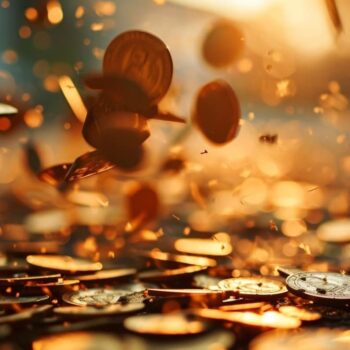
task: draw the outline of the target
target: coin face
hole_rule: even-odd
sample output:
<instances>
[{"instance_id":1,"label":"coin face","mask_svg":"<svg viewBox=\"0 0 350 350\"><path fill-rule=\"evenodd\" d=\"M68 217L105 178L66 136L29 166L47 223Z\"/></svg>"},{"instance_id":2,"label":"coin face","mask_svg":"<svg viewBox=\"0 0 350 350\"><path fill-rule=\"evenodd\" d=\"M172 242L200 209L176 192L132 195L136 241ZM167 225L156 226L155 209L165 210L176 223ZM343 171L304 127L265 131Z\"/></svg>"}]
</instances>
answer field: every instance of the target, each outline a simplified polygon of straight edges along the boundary
<instances>
[{"instance_id":1,"label":"coin face","mask_svg":"<svg viewBox=\"0 0 350 350\"><path fill-rule=\"evenodd\" d=\"M40 268L45 269L65 272L66 273L91 272L98 271L102 269L102 264L98 262L92 262L80 259L73 258L69 256L53 255L29 255L26 259L29 264Z\"/></svg>"},{"instance_id":2,"label":"coin face","mask_svg":"<svg viewBox=\"0 0 350 350\"><path fill-rule=\"evenodd\" d=\"M241 296L247 297L260 298L277 298L282 296L287 293L287 289L283 283L277 280L260 277L248 277L244 278L239 277L237 278L232 278L223 280L218 283L219 288L223 290L230 291L234 292Z\"/></svg>"},{"instance_id":3,"label":"coin face","mask_svg":"<svg viewBox=\"0 0 350 350\"><path fill-rule=\"evenodd\" d=\"M192 121L204 135L208 140L215 144L224 144L232 141L238 132L240 116L240 109L239 102L233 90L229 84L223 81L220 80L209 83L202 87L198 94Z\"/></svg>"},{"instance_id":4,"label":"coin face","mask_svg":"<svg viewBox=\"0 0 350 350\"><path fill-rule=\"evenodd\" d=\"M101 307L116 304L122 296L130 294L128 291L112 289L101 289L89 289L88 290L69 293L64 294L62 298L65 302L71 304L79 306L90 306Z\"/></svg>"},{"instance_id":5,"label":"coin face","mask_svg":"<svg viewBox=\"0 0 350 350\"><path fill-rule=\"evenodd\" d=\"M64 316L79 317L94 317L114 315L130 313L135 312L142 310L146 305L142 303L132 303L124 305L121 304L109 305L102 307L98 307L84 306L86 307L78 306L67 306L57 307L53 310L55 314Z\"/></svg>"},{"instance_id":6,"label":"coin face","mask_svg":"<svg viewBox=\"0 0 350 350\"><path fill-rule=\"evenodd\" d=\"M203 332L207 329L207 325L203 321L185 318L187 317L184 314L154 314L128 317L124 322L124 327L128 330L133 332L142 334L159 335L185 335L198 334Z\"/></svg>"},{"instance_id":7,"label":"coin face","mask_svg":"<svg viewBox=\"0 0 350 350\"><path fill-rule=\"evenodd\" d=\"M171 83L173 68L171 56L166 46L160 39L149 33L141 31L128 31L119 35L111 42L107 48L104 56L103 67L104 74L112 75L114 74L128 79L138 84L145 92L154 104L158 102L166 93Z\"/></svg>"},{"instance_id":8,"label":"coin face","mask_svg":"<svg viewBox=\"0 0 350 350\"><path fill-rule=\"evenodd\" d=\"M77 276L74 277L76 278L82 282L93 282L104 281L109 280L109 281L121 279L123 278L132 276L136 274L136 269L131 268L128 268L124 269L119 269L105 270L99 271L93 274L89 274Z\"/></svg>"},{"instance_id":9,"label":"coin face","mask_svg":"<svg viewBox=\"0 0 350 350\"><path fill-rule=\"evenodd\" d=\"M291 275L286 280L288 289L293 293L304 297L326 302L326 301L335 302L350 302L350 277L342 274L326 272L303 272Z\"/></svg>"}]
</instances>

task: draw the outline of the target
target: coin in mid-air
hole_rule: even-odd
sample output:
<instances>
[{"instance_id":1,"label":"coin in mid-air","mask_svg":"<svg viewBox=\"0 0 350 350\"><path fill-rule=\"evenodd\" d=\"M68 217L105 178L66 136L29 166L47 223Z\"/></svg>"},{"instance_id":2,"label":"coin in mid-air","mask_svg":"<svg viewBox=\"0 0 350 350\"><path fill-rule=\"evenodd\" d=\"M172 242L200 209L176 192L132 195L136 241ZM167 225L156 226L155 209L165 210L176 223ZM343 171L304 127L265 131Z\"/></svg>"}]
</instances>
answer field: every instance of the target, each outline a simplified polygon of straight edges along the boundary
<instances>
[{"instance_id":1,"label":"coin in mid-air","mask_svg":"<svg viewBox=\"0 0 350 350\"><path fill-rule=\"evenodd\" d=\"M224 81L220 80L216 80L204 85L200 90L198 94L192 119L193 122L210 142L221 145L232 141L238 132L240 116L241 114L239 102L235 93L230 85Z\"/></svg>"},{"instance_id":2,"label":"coin in mid-air","mask_svg":"<svg viewBox=\"0 0 350 350\"><path fill-rule=\"evenodd\" d=\"M127 291L114 289L108 289L99 288L95 289L82 290L76 292L68 293L64 294L62 298L65 302L73 305L82 306L90 306L101 307L116 304L123 295L131 294Z\"/></svg>"},{"instance_id":3,"label":"coin in mid-air","mask_svg":"<svg viewBox=\"0 0 350 350\"><path fill-rule=\"evenodd\" d=\"M18 113L18 109L15 107L7 104L1 103L0 104L0 116L13 115Z\"/></svg>"},{"instance_id":4,"label":"coin in mid-air","mask_svg":"<svg viewBox=\"0 0 350 350\"><path fill-rule=\"evenodd\" d=\"M350 276L337 273L325 272L303 272L291 275L286 280L287 288L293 293L299 296L325 302L350 302Z\"/></svg>"},{"instance_id":5,"label":"coin in mid-air","mask_svg":"<svg viewBox=\"0 0 350 350\"><path fill-rule=\"evenodd\" d=\"M138 84L148 96L153 105L160 101L167 91L170 85L172 79L173 67L171 56L169 51L165 44L157 37L149 33L141 31L127 31L114 38L105 51L103 62L103 70L104 74L110 75L114 74L128 79Z\"/></svg>"},{"instance_id":6,"label":"coin in mid-air","mask_svg":"<svg viewBox=\"0 0 350 350\"><path fill-rule=\"evenodd\" d=\"M103 266L100 262L92 262L67 256L59 255L28 255L26 261L31 265L39 268L51 270L60 271L67 273L92 272L101 270Z\"/></svg>"},{"instance_id":7,"label":"coin in mid-air","mask_svg":"<svg viewBox=\"0 0 350 350\"><path fill-rule=\"evenodd\" d=\"M255 298L268 298L266 299L274 298L278 298L287 294L287 289L283 283L279 281L262 277L239 277L235 278L231 278L223 280L218 283L218 287L223 290L227 291L231 291L238 294L240 296Z\"/></svg>"}]
</instances>

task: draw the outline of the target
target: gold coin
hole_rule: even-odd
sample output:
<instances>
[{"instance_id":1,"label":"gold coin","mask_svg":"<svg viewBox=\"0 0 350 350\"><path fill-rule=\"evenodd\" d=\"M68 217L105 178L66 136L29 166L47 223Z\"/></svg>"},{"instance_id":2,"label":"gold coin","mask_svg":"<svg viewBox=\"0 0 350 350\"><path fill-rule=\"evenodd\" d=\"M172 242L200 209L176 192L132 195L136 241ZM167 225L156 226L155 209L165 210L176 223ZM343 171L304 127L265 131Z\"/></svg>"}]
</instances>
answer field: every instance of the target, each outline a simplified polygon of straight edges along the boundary
<instances>
[{"instance_id":1,"label":"gold coin","mask_svg":"<svg viewBox=\"0 0 350 350\"><path fill-rule=\"evenodd\" d=\"M103 63L103 68L104 74L117 75L128 79L137 83L144 91L148 96L151 101L155 104L166 94L171 82L173 70L173 66L171 56L167 47L160 39L149 33L141 31L128 31L117 36L108 46L105 53Z\"/></svg>"}]
</instances>

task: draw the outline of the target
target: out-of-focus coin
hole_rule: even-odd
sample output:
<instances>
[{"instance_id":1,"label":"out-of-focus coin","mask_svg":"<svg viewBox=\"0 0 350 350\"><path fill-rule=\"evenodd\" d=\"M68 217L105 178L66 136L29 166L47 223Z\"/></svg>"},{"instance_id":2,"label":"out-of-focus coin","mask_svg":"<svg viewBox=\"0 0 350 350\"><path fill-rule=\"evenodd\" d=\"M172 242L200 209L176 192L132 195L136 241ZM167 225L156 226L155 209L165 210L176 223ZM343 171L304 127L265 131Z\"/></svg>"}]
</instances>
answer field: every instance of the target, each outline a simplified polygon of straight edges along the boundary
<instances>
[{"instance_id":1,"label":"out-of-focus coin","mask_svg":"<svg viewBox=\"0 0 350 350\"><path fill-rule=\"evenodd\" d=\"M137 271L136 269L130 268L127 268L123 269L119 269L105 270L99 271L93 274L88 274L76 276L74 277L82 282L87 282L112 281L122 279L126 277L130 277L135 275Z\"/></svg>"},{"instance_id":2,"label":"out-of-focus coin","mask_svg":"<svg viewBox=\"0 0 350 350\"><path fill-rule=\"evenodd\" d=\"M45 169L41 171L38 175L39 180L40 180L49 184L53 186L56 186L60 184L64 179L69 168L71 167L72 163L62 163L64 164L59 164Z\"/></svg>"},{"instance_id":3,"label":"out-of-focus coin","mask_svg":"<svg viewBox=\"0 0 350 350\"><path fill-rule=\"evenodd\" d=\"M294 267L290 267L281 266L277 267L277 271L280 275L284 277L288 277L289 275L301 272L303 272L303 271Z\"/></svg>"},{"instance_id":4,"label":"out-of-focus coin","mask_svg":"<svg viewBox=\"0 0 350 350\"><path fill-rule=\"evenodd\" d=\"M165 297L172 296L177 297L175 296L184 297L210 297L214 296L215 297L219 297L223 296L223 292L221 291L214 291L207 289L166 289L150 288L145 292L150 296L160 296Z\"/></svg>"},{"instance_id":5,"label":"out-of-focus coin","mask_svg":"<svg viewBox=\"0 0 350 350\"><path fill-rule=\"evenodd\" d=\"M227 21L220 21L215 23L205 37L202 48L202 53L205 60L208 64L217 68L222 68L231 64L236 61L241 54L244 48L244 38L242 32L238 29L234 23Z\"/></svg>"},{"instance_id":6,"label":"out-of-focus coin","mask_svg":"<svg viewBox=\"0 0 350 350\"><path fill-rule=\"evenodd\" d=\"M76 279L60 279L60 280L53 282L44 282L46 283L38 282L28 282L25 286L28 290L28 288L35 289L35 288L40 289L44 291L46 290L52 292L50 291L57 290L63 290L68 287L74 286L79 284L80 281Z\"/></svg>"},{"instance_id":7,"label":"out-of-focus coin","mask_svg":"<svg viewBox=\"0 0 350 350\"><path fill-rule=\"evenodd\" d=\"M316 232L318 238L323 241L333 243L346 243L350 242L350 219L339 219L335 220L327 221L319 226Z\"/></svg>"},{"instance_id":8,"label":"out-of-focus coin","mask_svg":"<svg viewBox=\"0 0 350 350\"><path fill-rule=\"evenodd\" d=\"M350 277L342 274L326 272L303 272L291 275L286 280L287 286L290 291L295 294L303 297L325 302L343 302L345 303L350 301Z\"/></svg>"},{"instance_id":9,"label":"out-of-focus coin","mask_svg":"<svg viewBox=\"0 0 350 350\"><path fill-rule=\"evenodd\" d=\"M220 278L211 276L204 274L199 274L193 277L193 285L197 287L203 288L214 289L214 290L218 289L217 285L221 280Z\"/></svg>"},{"instance_id":10,"label":"out-of-focus coin","mask_svg":"<svg viewBox=\"0 0 350 350\"><path fill-rule=\"evenodd\" d=\"M218 283L218 287L223 290L227 291L231 291L238 294L239 296L243 296L249 298L268 298L266 299L278 298L286 294L287 294L287 289L283 283L277 280L260 277L237 277L223 280Z\"/></svg>"},{"instance_id":11,"label":"out-of-focus coin","mask_svg":"<svg viewBox=\"0 0 350 350\"><path fill-rule=\"evenodd\" d=\"M252 303L243 303L239 304L229 305L220 306L219 309L223 311L235 311L252 310L259 309L267 305L265 302L256 302Z\"/></svg>"},{"instance_id":12,"label":"out-of-focus coin","mask_svg":"<svg viewBox=\"0 0 350 350\"><path fill-rule=\"evenodd\" d=\"M264 333L253 340L249 348L251 350L270 350L275 349L292 350L296 349L301 350L308 350L312 349L323 350L347 350L350 346L350 339L349 335L345 333L345 331L323 328L314 328L316 329L301 330L298 332L280 332L275 331Z\"/></svg>"},{"instance_id":13,"label":"out-of-focus coin","mask_svg":"<svg viewBox=\"0 0 350 350\"><path fill-rule=\"evenodd\" d=\"M0 305L5 306L9 306L15 304L34 304L49 300L49 296L45 295L41 295L39 296L28 296L23 297L19 296L20 297L10 296L0 296Z\"/></svg>"},{"instance_id":14,"label":"out-of-focus coin","mask_svg":"<svg viewBox=\"0 0 350 350\"><path fill-rule=\"evenodd\" d=\"M314 321L318 320L322 317L320 313L316 312L313 312L306 309L293 306L282 306L278 308L278 311L288 316L294 317L299 319L302 321Z\"/></svg>"},{"instance_id":15,"label":"out-of-focus coin","mask_svg":"<svg viewBox=\"0 0 350 350\"><path fill-rule=\"evenodd\" d=\"M28 283L29 282L43 282L41 283L56 281L62 276L59 274L37 275L31 275L27 273L24 273L20 274L18 273L8 277L1 277L0 280L0 286L17 285L23 285Z\"/></svg>"},{"instance_id":16,"label":"out-of-focus coin","mask_svg":"<svg viewBox=\"0 0 350 350\"><path fill-rule=\"evenodd\" d=\"M197 256L174 254L160 251L153 250L151 251L137 251L138 254L144 256L148 257L154 260L169 262L173 262L190 265L207 266L213 267L217 265L216 260L210 258Z\"/></svg>"},{"instance_id":17,"label":"out-of-focus coin","mask_svg":"<svg viewBox=\"0 0 350 350\"><path fill-rule=\"evenodd\" d=\"M89 289L87 290L69 293L64 294L62 298L65 302L73 305L84 306L94 306L99 307L111 305L116 304L123 295L131 294L127 291L115 289Z\"/></svg>"},{"instance_id":18,"label":"out-of-focus coin","mask_svg":"<svg viewBox=\"0 0 350 350\"><path fill-rule=\"evenodd\" d=\"M64 178L64 182L68 183L72 181L75 181L107 171L115 167L115 164L107 160L97 151L92 151L94 152L89 152L84 154L77 158L68 170Z\"/></svg>"},{"instance_id":19,"label":"out-of-focus coin","mask_svg":"<svg viewBox=\"0 0 350 350\"><path fill-rule=\"evenodd\" d=\"M15 323L25 321L32 319L32 317L38 314L46 313L48 311L52 308L52 305L45 305L41 306L36 306L31 308L19 310L19 311L13 314L2 316L0 316L0 324Z\"/></svg>"},{"instance_id":20,"label":"out-of-focus coin","mask_svg":"<svg viewBox=\"0 0 350 350\"><path fill-rule=\"evenodd\" d=\"M239 127L240 111L239 101L238 100L235 93L229 84L224 81L218 80L209 83L202 87L199 92L197 98L194 113L192 118L193 122L204 135L207 139L215 144L224 144L230 142L236 135Z\"/></svg>"},{"instance_id":21,"label":"out-of-focus coin","mask_svg":"<svg viewBox=\"0 0 350 350\"><path fill-rule=\"evenodd\" d=\"M244 312L230 312L218 310L210 309L195 309L193 312L197 315L206 319L210 319L219 320L243 324L245 325L261 327L266 328L289 329L293 329L297 328L301 325L301 321L295 318L287 316L275 311L268 311L264 313L260 314L248 311Z\"/></svg>"},{"instance_id":22,"label":"out-of-focus coin","mask_svg":"<svg viewBox=\"0 0 350 350\"><path fill-rule=\"evenodd\" d=\"M208 327L206 323L202 321L188 318L185 315L178 313L172 314L154 314L128 317L124 322L124 327L128 330L139 334L158 335L192 335L204 332Z\"/></svg>"},{"instance_id":23,"label":"out-of-focus coin","mask_svg":"<svg viewBox=\"0 0 350 350\"><path fill-rule=\"evenodd\" d=\"M81 306L67 306L57 307L53 310L55 314L64 316L73 317L97 317L115 315L131 313L141 311L146 305L142 303L132 303L130 304L119 304L109 305L104 307L100 307L96 308L97 307Z\"/></svg>"},{"instance_id":24,"label":"out-of-focus coin","mask_svg":"<svg viewBox=\"0 0 350 350\"><path fill-rule=\"evenodd\" d=\"M159 270L154 270L141 272L138 276L140 280L149 281L157 281L172 280L177 279L183 277L187 277L192 276L192 275L203 271L207 269L207 267L199 266L188 266L179 268L175 269Z\"/></svg>"},{"instance_id":25,"label":"out-of-focus coin","mask_svg":"<svg viewBox=\"0 0 350 350\"><path fill-rule=\"evenodd\" d=\"M53 255L29 255L26 259L30 265L44 269L64 272L67 273L91 272L100 271L103 267L100 262L92 262L80 259L73 258L69 256Z\"/></svg>"},{"instance_id":26,"label":"out-of-focus coin","mask_svg":"<svg viewBox=\"0 0 350 350\"><path fill-rule=\"evenodd\" d=\"M149 33L138 31L128 31L119 35L110 43L105 52L103 63L103 70L105 74L113 74L124 77L137 83L146 93L151 101L155 104L165 95L170 85L172 78L173 68L171 56L166 46L160 39Z\"/></svg>"},{"instance_id":27,"label":"out-of-focus coin","mask_svg":"<svg viewBox=\"0 0 350 350\"><path fill-rule=\"evenodd\" d=\"M158 213L160 208L159 198L157 193L155 189L150 185L145 183L136 183L133 187L129 189L126 198L126 207L128 214L128 220L132 230L140 227L145 224L157 218Z\"/></svg>"},{"instance_id":28,"label":"out-of-focus coin","mask_svg":"<svg viewBox=\"0 0 350 350\"><path fill-rule=\"evenodd\" d=\"M87 332L76 332L72 333L61 333L57 335L53 335L47 336L34 340L32 346L34 350L60 350L64 349L85 350L121 350L125 349L122 343L115 337L111 335L105 333Z\"/></svg>"},{"instance_id":29,"label":"out-of-focus coin","mask_svg":"<svg viewBox=\"0 0 350 350\"><path fill-rule=\"evenodd\" d=\"M1 103L0 104L0 116L13 115L18 113L19 112L17 108L13 106L7 104Z\"/></svg>"}]
</instances>

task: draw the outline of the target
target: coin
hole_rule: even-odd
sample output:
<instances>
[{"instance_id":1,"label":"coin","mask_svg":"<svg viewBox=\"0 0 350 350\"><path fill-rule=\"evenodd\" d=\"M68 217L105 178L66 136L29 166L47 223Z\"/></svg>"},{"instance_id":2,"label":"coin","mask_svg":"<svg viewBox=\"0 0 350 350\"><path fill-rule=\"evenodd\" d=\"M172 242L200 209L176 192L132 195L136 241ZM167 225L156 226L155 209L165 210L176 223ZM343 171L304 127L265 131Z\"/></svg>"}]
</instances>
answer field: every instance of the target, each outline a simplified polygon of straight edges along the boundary
<instances>
[{"instance_id":1,"label":"coin","mask_svg":"<svg viewBox=\"0 0 350 350\"><path fill-rule=\"evenodd\" d=\"M0 103L0 116L4 116L17 114L19 112L17 108L8 104L2 103Z\"/></svg>"},{"instance_id":2,"label":"coin","mask_svg":"<svg viewBox=\"0 0 350 350\"><path fill-rule=\"evenodd\" d=\"M42 306L36 306L31 308L19 310L15 313L10 315L0 316L0 324L4 324L21 322L31 320L35 315L45 313L51 309L53 305L44 305Z\"/></svg>"},{"instance_id":3,"label":"coin","mask_svg":"<svg viewBox=\"0 0 350 350\"><path fill-rule=\"evenodd\" d=\"M202 53L203 57L207 63L216 68L222 68L234 63L241 54L244 48L244 38L242 33L233 22L225 21L220 21L215 23L207 34L202 45Z\"/></svg>"},{"instance_id":4,"label":"coin","mask_svg":"<svg viewBox=\"0 0 350 350\"><path fill-rule=\"evenodd\" d=\"M102 156L100 152L96 151L92 151L84 154L78 157L71 166L65 175L64 182L68 183L74 181L75 181L107 171L115 167L115 164L107 160Z\"/></svg>"},{"instance_id":5,"label":"coin","mask_svg":"<svg viewBox=\"0 0 350 350\"><path fill-rule=\"evenodd\" d=\"M296 349L301 350L308 350L312 349L323 350L344 350L349 349L350 343L350 339L344 331L324 328L314 328L316 329L301 330L298 332L280 332L275 331L264 333L262 334L252 341L249 348L251 350L270 350L275 349L292 350Z\"/></svg>"},{"instance_id":6,"label":"coin","mask_svg":"<svg viewBox=\"0 0 350 350\"><path fill-rule=\"evenodd\" d=\"M223 290L227 291L231 291L238 294L239 296L243 296L249 298L268 298L266 299L274 298L278 298L287 294L287 290L285 286L282 282L272 279L261 277L237 277L223 280L218 283L218 287Z\"/></svg>"},{"instance_id":7,"label":"coin","mask_svg":"<svg viewBox=\"0 0 350 350\"><path fill-rule=\"evenodd\" d=\"M224 295L222 291L214 291L207 289L164 289L154 288L150 288L146 290L146 292L148 296L161 296L165 297L169 296L176 297L208 297L215 296L219 297Z\"/></svg>"},{"instance_id":8,"label":"coin","mask_svg":"<svg viewBox=\"0 0 350 350\"><path fill-rule=\"evenodd\" d=\"M188 319L185 315L177 313L172 314L153 314L128 317L124 322L124 327L128 330L139 334L158 335L192 335L204 332L209 327L202 321L192 319Z\"/></svg>"},{"instance_id":9,"label":"coin","mask_svg":"<svg viewBox=\"0 0 350 350\"><path fill-rule=\"evenodd\" d=\"M240 114L241 114L238 100L235 93L229 84L224 81L218 80L209 83L202 87L199 92L196 100L194 113L192 119L193 122L204 135L207 139L215 144L224 144L230 142L237 134L239 126Z\"/></svg>"},{"instance_id":10,"label":"coin","mask_svg":"<svg viewBox=\"0 0 350 350\"><path fill-rule=\"evenodd\" d=\"M40 275L31 275L27 273L24 273L20 274L14 274L13 276L5 277L1 277L0 280L0 286L17 285L23 285L28 283L29 282L42 282L57 281L61 276L60 274Z\"/></svg>"},{"instance_id":11,"label":"coin","mask_svg":"<svg viewBox=\"0 0 350 350\"><path fill-rule=\"evenodd\" d=\"M67 273L92 272L101 270L103 266L100 262L92 262L80 259L73 258L69 256L53 255L28 255L26 260L30 265L44 269L60 271Z\"/></svg>"},{"instance_id":12,"label":"coin","mask_svg":"<svg viewBox=\"0 0 350 350\"><path fill-rule=\"evenodd\" d=\"M76 276L74 277L82 282L87 282L112 281L122 279L126 277L130 277L135 275L137 271L136 269L130 268L126 268L124 269L101 270L93 274L88 274Z\"/></svg>"},{"instance_id":13,"label":"coin","mask_svg":"<svg viewBox=\"0 0 350 350\"><path fill-rule=\"evenodd\" d=\"M293 306L282 306L278 308L278 311L288 316L294 317L299 319L302 321L314 321L318 320L322 317L320 313L316 312L313 312L306 309Z\"/></svg>"},{"instance_id":14,"label":"coin","mask_svg":"<svg viewBox=\"0 0 350 350\"><path fill-rule=\"evenodd\" d=\"M142 303L133 303L129 304L119 304L109 305L102 307L97 307L99 308L87 306L68 306L56 307L53 311L55 314L64 316L73 317L95 317L116 315L136 312L144 309L145 305Z\"/></svg>"},{"instance_id":15,"label":"coin","mask_svg":"<svg viewBox=\"0 0 350 350\"><path fill-rule=\"evenodd\" d=\"M323 241L333 243L346 243L350 242L350 219L338 219L336 220L331 220L324 223L320 225L317 229L316 233L318 238Z\"/></svg>"},{"instance_id":16,"label":"coin","mask_svg":"<svg viewBox=\"0 0 350 350\"><path fill-rule=\"evenodd\" d=\"M40 180L49 184L53 186L56 186L60 184L64 179L69 168L71 167L72 163L65 163L61 164L55 165L54 166L47 168L43 170L37 175L39 179Z\"/></svg>"},{"instance_id":17,"label":"coin","mask_svg":"<svg viewBox=\"0 0 350 350\"><path fill-rule=\"evenodd\" d=\"M38 288L36 289L41 289L46 292L47 290L49 293L54 290L63 290L68 287L75 286L73 285L78 285L80 281L76 279L61 279L58 281L41 283L43 282L28 282L25 286L26 289L30 288L33 289Z\"/></svg>"},{"instance_id":18,"label":"coin","mask_svg":"<svg viewBox=\"0 0 350 350\"><path fill-rule=\"evenodd\" d=\"M303 297L325 302L350 302L350 277L342 274L326 272L302 272L291 275L286 279L287 286L290 291L295 294Z\"/></svg>"},{"instance_id":19,"label":"coin","mask_svg":"<svg viewBox=\"0 0 350 350\"><path fill-rule=\"evenodd\" d=\"M259 309L267 305L269 305L264 302L256 302L252 303L243 303L239 304L229 305L220 306L219 309L219 310L226 311L237 311L250 310Z\"/></svg>"},{"instance_id":20,"label":"coin","mask_svg":"<svg viewBox=\"0 0 350 350\"><path fill-rule=\"evenodd\" d=\"M225 321L242 324L250 326L254 326L266 328L287 329L293 329L297 328L301 325L301 321L295 318L287 316L275 311L268 311L264 313L260 314L248 311L244 312L229 312L212 309L196 309L192 311L197 315L206 319L220 320Z\"/></svg>"},{"instance_id":21,"label":"coin","mask_svg":"<svg viewBox=\"0 0 350 350\"><path fill-rule=\"evenodd\" d=\"M183 277L187 277L191 276L196 273L198 273L207 269L207 267L199 266L187 266L185 267L177 268L177 269L157 270L145 271L138 274L138 276L140 280L149 281L165 281L177 279Z\"/></svg>"},{"instance_id":22,"label":"coin","mask_svg":"<svg viewBox=\"0 0 350 350\"><path fill-rule=\"evenodd\" d=\"M97 289L91 289L79 291L78 292L66 293L62 296L63 301L67 303L79 306L92 306L99 307L116 304L123 295L131 294L127 291L112 289L105 289L99 288Z\"/></svg>"},{"instance_id":23,"label":"coin","mask_svg":"<svg viewBox=\"0 0 350 350\"><path fill-rule=\"evenodd\" d=\"M168 89L172 80L173 66L171 56L166 46L160 39L149 33L141 31L128 31L121 34L114 38L105 51L103 62L103 70L104 74L113 74L124 77L138 84L145 92L151 101L155 104L164 96Z\"/></svg>"},{"instance_id":24,"label":"coin","mask_svg":"<svg viewBox=\"0 0 350 350\"><path fill-rule=\"evenodd\" d=\"M39 296L26 296L22 297L22 296L17 297L13 296L0 296L0 305L5 306L10 306L14 304L34 304L49 300L49 295L41 295Z\"/></svg>"}]
</instances>

